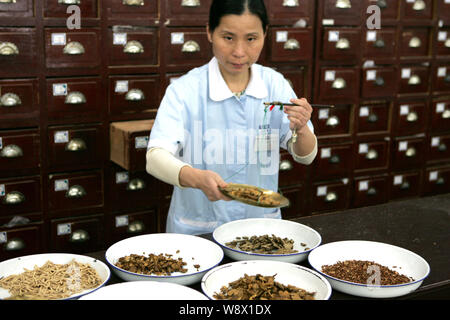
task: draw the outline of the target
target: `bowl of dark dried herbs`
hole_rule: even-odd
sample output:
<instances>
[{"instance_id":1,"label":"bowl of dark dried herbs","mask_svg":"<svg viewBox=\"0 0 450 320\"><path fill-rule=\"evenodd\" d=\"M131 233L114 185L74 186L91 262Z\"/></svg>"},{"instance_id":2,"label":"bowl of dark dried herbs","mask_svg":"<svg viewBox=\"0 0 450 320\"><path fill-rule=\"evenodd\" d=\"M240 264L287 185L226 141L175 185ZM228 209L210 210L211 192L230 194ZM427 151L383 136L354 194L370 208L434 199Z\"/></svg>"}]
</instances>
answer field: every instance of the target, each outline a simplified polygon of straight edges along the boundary
<instances>
[{"instance_id":1,"label":"bowl of dark dried herbs","mask_svg":"<svg viewBox=\"0 0 450 320\"><path fill-rule=\"evenodd\" d=\"M190 285L201 281L202 276L208 271L220 264L224 256L223 250L214 242L197 236L173 233L156 233L137 236L125 239L118 242L109 247L105 254L106 260L115 274L122 279L126 281L146 281L144 280L171 282L183 285Z\"/></svg>"},{"instance_id":2,"label":"bowl of dark dried herbs","mask_svg":"<svg viewBox=\"0 0 450 320\"><path fill-rule=\"evenodd\" d=\"M428 275L430 271L429 264L422 257L411 251L400 247L380 242L356 240L334 242L322 245L311 252L308 258L310 265L328 279L334 289L352 295L373 298L391 298L405 295L419 288L423 281Z\"/></svg>"},{"instance_id":3,"label":"bowl of dark dried herbs","mask_svg":"<svg viewBox=\"0 0 450 320\"><path fill-rule=\"evenodd\" d=\"M328 281L318 273L305 267L285 262L264 260L249 260L229 263L219 266L207 272L202 279L201 285L203 293L209 298L213 300L328 300L331 295L332 289Z\"/></svg>"},{"instance_id":4,"label":"bowl of dark dried herbs","mask_svg":"<svg viewBox=\"0 0 450 320\"><path fill-rule=\"evenodd\" d=\"M288 220L264 218L252 218L232 221L224 224L215 229L213 233L213 238L223 249L226 255L232 259L240 261L245 260L272 260L293 263L297 263L306 259L309 252L320 245L321 241L321 237L319 233L313 229L305 225Z\"/></svg>"}]
</instances>

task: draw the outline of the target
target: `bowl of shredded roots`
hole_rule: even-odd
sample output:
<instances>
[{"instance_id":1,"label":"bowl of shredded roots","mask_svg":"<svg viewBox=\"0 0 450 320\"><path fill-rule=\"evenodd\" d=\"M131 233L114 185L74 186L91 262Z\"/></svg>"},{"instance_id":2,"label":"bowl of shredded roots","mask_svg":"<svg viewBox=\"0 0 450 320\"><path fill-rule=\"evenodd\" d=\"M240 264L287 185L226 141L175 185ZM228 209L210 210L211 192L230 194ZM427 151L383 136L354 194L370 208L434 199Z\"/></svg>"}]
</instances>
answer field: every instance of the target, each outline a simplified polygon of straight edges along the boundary
<instances>
[{"instance_id":1,"label":"bowl of shredded roots","mask_svg":"<svg viewBox=\"0 0 450 320\"><path fill-rule=\"evenodd\" d=\"M24 256L7 260L0 263L0 300L58 300L75 299L92 292L98 289L106 284L110 277L110 270L106 264L91 257L73 254L57 253L50 254L40 254Z\"/></svg>"}]
</instances>

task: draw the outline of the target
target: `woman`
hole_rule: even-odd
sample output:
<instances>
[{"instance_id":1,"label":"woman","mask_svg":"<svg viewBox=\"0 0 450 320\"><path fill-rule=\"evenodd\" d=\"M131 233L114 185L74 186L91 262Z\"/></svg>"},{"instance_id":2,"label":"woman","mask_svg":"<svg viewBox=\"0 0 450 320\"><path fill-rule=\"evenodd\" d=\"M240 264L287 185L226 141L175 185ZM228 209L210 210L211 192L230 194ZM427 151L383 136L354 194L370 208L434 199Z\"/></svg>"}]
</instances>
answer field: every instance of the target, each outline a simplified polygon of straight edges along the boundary
<instances>
[{"instance_id":1,"label":"woman","mask_svg":"<svg viewBox=\"0 0 450 320\"><path fill-rule=\"evenodd\" d=\"M167 220L167 232L199 234L212 232L219 225L232 220L256 217L282 218L279 209L263 208L251 206L230 200L219 191L219 187L225 187L228 182L248 184L271 190L278 190L279 146L286 148L296 161L305 164L310 164L317 153L317 142L310 120L312 109L306 99L297 99L289 84L280 73L256 63L264 45L268 22L266 11L263 0L214 0L211 5L207 34L215 57L207 64L194 69L170 84L160 105L154 125L151 131L147 154L147 172L159 179L175 186ZM270 101L292 102L297 106L285 106L283 111L277 107L270 111L263 103ZM297 137L293 144L292 131L296 131Z\"/></svg>"}]
</instances>

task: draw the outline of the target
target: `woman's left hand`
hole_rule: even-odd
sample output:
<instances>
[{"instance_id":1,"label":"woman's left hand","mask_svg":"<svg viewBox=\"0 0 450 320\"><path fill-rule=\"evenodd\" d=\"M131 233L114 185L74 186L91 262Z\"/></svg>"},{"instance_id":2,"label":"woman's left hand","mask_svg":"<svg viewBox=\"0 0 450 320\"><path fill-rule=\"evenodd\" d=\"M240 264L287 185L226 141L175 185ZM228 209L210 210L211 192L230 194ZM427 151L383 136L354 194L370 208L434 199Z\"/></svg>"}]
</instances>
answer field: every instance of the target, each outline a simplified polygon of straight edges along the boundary
<instances>
[{"instance_id":1,"label":"woman's left hand","mask_svg":"<svg viewBox=\"0 0 450 320\"><path fill-rule=\"evenodd\" d=\"M287 115L290 122L290 129L297 132L305 128L308 122L311 118L312 110L313 110L311 106L305 98L299 99L290 99L291 104L292 103L297 105L293 106L284 106L284 111Z\"/></svg>"}]
</instances>

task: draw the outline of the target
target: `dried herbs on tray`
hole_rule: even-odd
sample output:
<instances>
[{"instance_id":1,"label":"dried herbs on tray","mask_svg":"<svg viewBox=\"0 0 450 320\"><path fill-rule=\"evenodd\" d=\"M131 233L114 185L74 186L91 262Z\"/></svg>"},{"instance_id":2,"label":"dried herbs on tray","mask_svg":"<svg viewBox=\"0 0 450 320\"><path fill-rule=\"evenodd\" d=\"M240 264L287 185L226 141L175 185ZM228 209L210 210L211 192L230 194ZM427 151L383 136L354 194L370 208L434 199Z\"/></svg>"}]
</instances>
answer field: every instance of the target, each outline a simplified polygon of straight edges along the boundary
<instances>
[{"instance_id":1,"label":"dried herbs on tray","mask_svg":"<svg viewBox=\"0 0 450 320\"><path fill-rule=\"evenodd\" d=\"M115 265L120 268L128 271L136 273L149 275L151 274L165 276L170 276L172 273L177 272L185 273L189 270L183 267L187 265L182 258L172 259L172 255L168 254L162 254L157 255L153 254L149 254L148 256L133 254L120 258Z\"/></svg>"},{"instance_id":2,"label":"dried herbs on tray","mask_svg":"<svg viewBox=\"0 0 450 320\"><path fill-rule=\"evenodd\" d=\"M312 293L292 285L284 285L274 280L276 275L270 276L265 276L258 274L251 276L245 274L244 276L233 282L229 283L228 287L224 286L220 289L220 292L213 295L214 299L225 300L314 300L315 293Z\"/></svg>"},{"instance_id":3,"label":"dried herbs on tray","mask_svg":"<svg viewBox=\"0 0 450 320\"><path fill-rule=\"evenodd\" d=\"M294 249L294 241L291 239L278 237L273 234L270 236L266 234L261 236L242 237L238 237L234 240L230 242L225 243L225 245L231 248L240 250L248 252L264 254L286 254L295 253L299 251ZM301 246L307 246L302 243Z\"/></svg>"}]
</instances>

